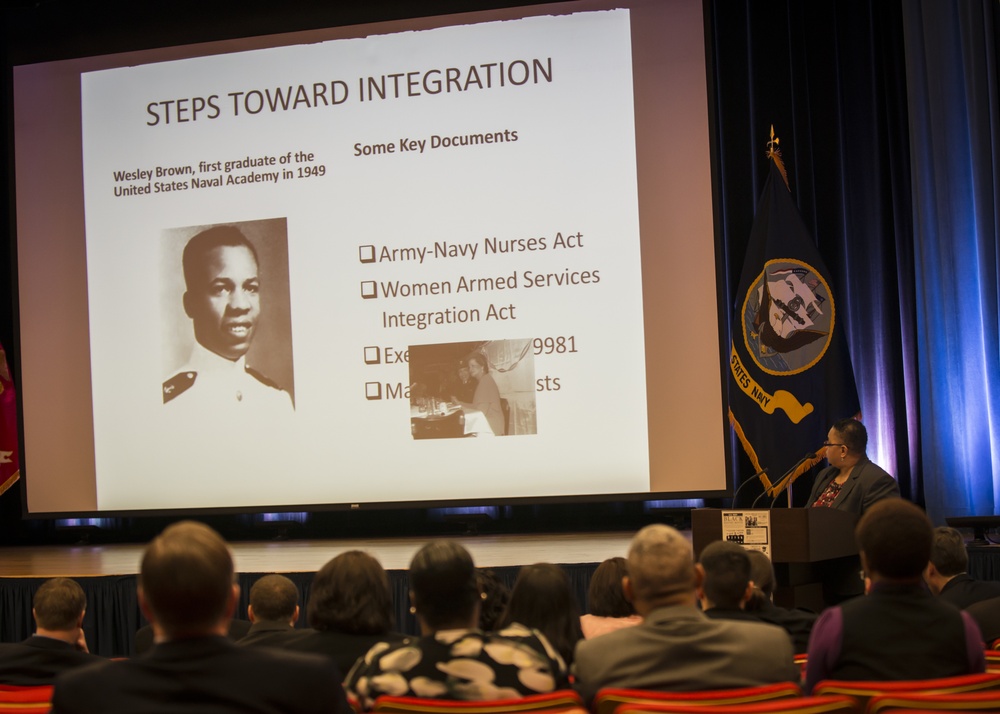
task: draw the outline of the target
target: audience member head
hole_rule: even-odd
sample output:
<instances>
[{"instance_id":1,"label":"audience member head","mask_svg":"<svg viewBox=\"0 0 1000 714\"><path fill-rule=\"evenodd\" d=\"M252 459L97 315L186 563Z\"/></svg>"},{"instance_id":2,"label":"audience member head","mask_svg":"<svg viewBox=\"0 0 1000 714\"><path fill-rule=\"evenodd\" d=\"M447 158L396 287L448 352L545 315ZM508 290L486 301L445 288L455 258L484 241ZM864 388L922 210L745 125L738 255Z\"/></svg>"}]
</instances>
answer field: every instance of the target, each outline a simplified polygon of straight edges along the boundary
<instances>
[{"instance_id":1,"label":"audience member head","mask_svg":"<svg viewBox=\"0 0 1000 714\"><path fill-rule=\"evenodd\" d=\"M287 577L277 574L270 574L259 578L251 588L249 598L248 617L251 622L258 622L263 621L293 624L299 618L298 590L294 583Z\"/></svg>"},{"instance_id":2,"label":"audience member head","mask_svg":"<svg viewBox=\"0 0 1000 714\"><path fill-rule=\"evenodd\" d=\"M312 628L322 631L334 631L352 634L380 635L389 632L393 628L392 599L388 576L378 561L367 553L353 549L340 554L326 563L314 577L309 597L308 610L308 622Z\"/></svg>"},{"instance_id":3,"label":"audience member head","mask_svg":"<svg viewBox=\"0 0 1000 714\"><path fill-rule=\"evenodd\" d=\"M576 643L582 638L579 607L566 572L559 566L549 563L522 566L515 582L504 619L505 626L517 623L541 631L567 664L571 664Z\"/></svg>"},{"instance_id":4,"label":"audience member head","mask_svg":"<svg viewBox=\"0 0 1000 714\"><path fill-rule=\"evenodd\" d=\"M86 597L80 585L72 579L60 577L47 580L39 586L34 595L32 611L38 633L53 637L57 633L74 633L81 627L86 608Z\"/></svg>"},{"instance_id":5,"label":"audience member head","mask_svg":"<svg viewBox=\"0 0 1000 714\"><path fill-rule=\"evenodd\" d=\"M719 540L710 544L703 549L699 559L699 566L703 573L703 581L699 590L703 609L719 608L729 610L741 609L745 601L749 598L752 589L750 576L751 570L750 558L743 547L733 542Z\"/></svg>"},{"instance_id":6,"label":"audience member head","mask_svg":"<svg viewBox=\"0 0 1000 714\"><path fill-rule=\"evenodd\" d=\"M695 605L695 589L700 583L700 576L695 570L691 545L675 528L655 523L640 530L630 544L627 561L628 575L624 582L625 595L634 605L638 614L643 615L658 607L678 604Z\"/></svg>"},{"instance_id":7,"label":"audience member head","mask_svg":"<svg viewBox=\"0 0 1000 714\"><path fill-rule=\"evenodd\" d=\"M743 607L747 610L761 610L765 601L771 602L773 596L776 579L773 564L765 554L756 550L746 550L747 554L750 559L751 568L750 577L754 587L754 591L751 597Z\"/></svg>"},{"instance_id":8,"label":"audience member head","mask_svg":"<svg viewBox=\"0 0 1000 714\"><path fill-rule=\"evenodd\" d=\"M493 631L499 627L510 598L510 589L499 579L494 571L490 569L478 569L477 574L479 587L483 597L480 611L479 628L484 631Z\"/></svg>"},{"instance_id":9,"label":"audience member head","mask_svg":"<svg viewBox=\"0 0 1000 714\"><path fill-rule=\"evenodd\" d=\"M923 511L915 505L902 499L885 499L874 504L861 518L856 528L855 535L861 554L862 565L873 583L882 580L919 581L930 558L933 531L931 522Z\"/></svg>"},{"instance_id":10,"label":"audience member head","mask_svg":"<svg viewBox=\"0 0 1000 714\"><path fill-rule=\"evenodd\" d=\"M958 530L950 527L939 527L934 529L930 561L942 576L953 576L966 573L969 560L964 538Z\"/></svg>"},{"instance_id":11,"label":"audience member head","mask_svg":"<svg viewBox=\"0 0 1000 714\"><path fill-rule=\"evenodd\" d=\"M614 557L605 560L597 567L591 577L588 590L589 611L592 615L600 617L621 618L628 617L636 613L631 602L627 601L622 588L623 580L628 574L626 559L622 557Z\"/></svg>"},{"instance_id":12,"label":"audience member head","mask_svg":"<svg viewBox=\"0 0 1000 714\"><path fill-rule=\"evenodd\" d=\"M452 541L438 540L426 544L416 554L411 562L409 571L411 600L423 634L429 634L442 629L475 628L478 624L481 599L477 581L476 570L471 556L464 547Z\"/></svg>"},{"instance_id":13,"label":"audience member head","mask_svg":"<svg viewBox=\"0 0 1000 714\"><path fill-rule=\"evenodd\" d=\"M147 546L142 559L139 578L139 602L159 638L173 639L217 634L225 636L239 596L239 587L234 582L234 572L232 556L224 540L208 526L194 521L182 521L168 527Z\"/></svg>"},{"instance_id":14,"label":"audience member head","mask_svg":"<svg viewBox=\"0 0 1000 714\"><path fill-rule=\"evenodd\" d=\"M930 589L936 594L940 594L945 585L956 576L965 573L968 568L968 555L964 539L961 533L954 528L946 527L934 528L931 552L924 576Z\"/></svg>"}]
</instances>

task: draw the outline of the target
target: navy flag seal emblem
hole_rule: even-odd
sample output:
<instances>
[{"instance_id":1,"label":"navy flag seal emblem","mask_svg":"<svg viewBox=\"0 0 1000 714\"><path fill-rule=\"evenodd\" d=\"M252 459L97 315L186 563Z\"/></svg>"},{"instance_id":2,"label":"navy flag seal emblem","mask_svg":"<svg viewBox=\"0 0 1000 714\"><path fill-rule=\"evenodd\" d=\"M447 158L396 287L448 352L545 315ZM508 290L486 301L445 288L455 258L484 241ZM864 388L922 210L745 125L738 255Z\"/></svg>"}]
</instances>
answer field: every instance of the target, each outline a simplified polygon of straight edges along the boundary
<instances>
[{"instance_id":1,"label":"navy flag seal emblem","mask_svg":"<svg viewBox=\"0 0 1000 714\"><path fill-rule=\"evenodd\" d=\"M743 337L747 352L759 368L768 374L779 376L798 374L814 366L822 359L830 344L835 322L835 306L829 285L820 272L804 261L795 259L773 259L767 261L757 278L751 283L745 295L742 309Z\"/></svg>"}]
</instances>

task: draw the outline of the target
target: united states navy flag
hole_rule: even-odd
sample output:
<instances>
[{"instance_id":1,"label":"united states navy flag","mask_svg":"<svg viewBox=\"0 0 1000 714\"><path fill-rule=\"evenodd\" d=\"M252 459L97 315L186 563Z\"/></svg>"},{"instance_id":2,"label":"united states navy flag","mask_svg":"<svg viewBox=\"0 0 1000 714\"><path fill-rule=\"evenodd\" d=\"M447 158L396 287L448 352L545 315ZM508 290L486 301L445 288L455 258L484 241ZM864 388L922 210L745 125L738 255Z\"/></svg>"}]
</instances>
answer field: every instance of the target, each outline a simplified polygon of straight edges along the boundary
<instances>
[{"instance_id":1,"label":"united states navy flag","mask_svg":"<svg viewBox=\"0 0 1000 714\"><path fill-rule=\"evenodd\" d=\"M833 421L860 413L857 389L829 274L790 195L783 166L772 131L769 174L755 216L736 299L730 359L729 419L756 471L767 468L772 479L762 478L772 497L786 486L776 480L806 452L817 452L790 475L789 482L821 460L825 454L821 446Z\"/></svg>"}]
</instances>

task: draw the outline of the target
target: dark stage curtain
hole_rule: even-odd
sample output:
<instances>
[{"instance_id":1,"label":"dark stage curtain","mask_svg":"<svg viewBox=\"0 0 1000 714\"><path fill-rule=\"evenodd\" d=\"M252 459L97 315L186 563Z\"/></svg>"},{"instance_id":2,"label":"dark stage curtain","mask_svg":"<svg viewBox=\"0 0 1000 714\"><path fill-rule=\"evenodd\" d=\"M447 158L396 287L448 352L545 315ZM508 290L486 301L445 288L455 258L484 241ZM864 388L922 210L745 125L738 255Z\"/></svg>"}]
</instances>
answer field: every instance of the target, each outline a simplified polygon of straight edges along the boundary
<instances>
[{"instance_id":1,"label":"dark stage curtain","mask_svg":"<svg viewBox=\"0 0 1000 714\"><path fill-rule=\"evenodd\" d=\"M928 510L941 516L997 513L1000 458L1000 371L998 317L998 256L1000 189L1000 81L998 59L1000 6L988 0L957 2L904 3L903 21L906 41L913 177L917 344L915 352L919 389L919 416L925 437L920 444Z\"/></svg>"},{"instance_id":2,"label":"dark stage curtain","mask_svg":"<svg viewBox=\"0 0 1000 714\"><path fill-rule=\"evenodd\" d=\"M905 2L901 0L708 0L708 10L713 106L718 141L714 164L719 187L727 305L732 306L755 209L769 167L765 152L771 124L780 138L792 194L842 296L839 309L844 321L864 419L870 431L869 456L898 478L903 496L925 505L936 523L951 515L996 514L1000 429L997 258L1000 138L997 104L998 11L992 0ZM748 462L738 453L734 461L747 476ZM804 497L807 482L795 490Z\"/></svg>"}]
</instances>

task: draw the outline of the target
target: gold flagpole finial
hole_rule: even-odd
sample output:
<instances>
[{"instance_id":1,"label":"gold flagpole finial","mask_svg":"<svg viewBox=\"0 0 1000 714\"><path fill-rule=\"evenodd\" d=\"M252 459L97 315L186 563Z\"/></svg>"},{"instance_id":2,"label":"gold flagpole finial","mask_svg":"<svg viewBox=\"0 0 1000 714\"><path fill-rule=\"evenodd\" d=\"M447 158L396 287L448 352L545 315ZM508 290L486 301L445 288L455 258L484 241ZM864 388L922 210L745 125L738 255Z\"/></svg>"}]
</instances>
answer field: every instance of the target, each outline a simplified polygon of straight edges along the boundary
<instances>
[{"instance_id":1,"label":"gold flagpole finial","mask_svg":"<svg viewBox=\"0 0 1000 714\"><path fill-rule=\"evenodd\" d=\"M767 156L774 161L786 185L786 188L790 191L786 170L782 159L779 147L781 139L775 136L773 123L770 128L770 139L767 143Z\"/></svg>"}]
</instances>

